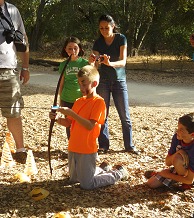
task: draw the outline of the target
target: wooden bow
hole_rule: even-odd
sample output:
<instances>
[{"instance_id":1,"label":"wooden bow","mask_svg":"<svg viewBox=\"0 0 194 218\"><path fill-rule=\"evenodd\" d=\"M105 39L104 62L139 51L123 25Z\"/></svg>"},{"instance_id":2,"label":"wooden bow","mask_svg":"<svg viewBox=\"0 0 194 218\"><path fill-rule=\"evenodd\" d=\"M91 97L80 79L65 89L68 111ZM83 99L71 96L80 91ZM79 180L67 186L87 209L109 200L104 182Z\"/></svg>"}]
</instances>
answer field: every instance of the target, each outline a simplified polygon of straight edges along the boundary
<instances>
[{"instance_id":1,"label":"wooden bow","mask_svg":"<svg viewBox=\"0 0 194 218\"><path fill-rule=\"evenodd\" d=\"M51 142L51 137L53 128L55 121L55 119L51 119L50 124L49 130L48 145L48 157L50 170L51 176L52 174L51 158L50 146ZM55 93L54 99L53 106L57 106L57 101L59 89L61 80L64 72L67 66L71 59L71 56L68 57L70 58L68 58L64 67L58 81ZM51 112L55 112L56 110L51 109Z\"/></svg>"}]
</instances>

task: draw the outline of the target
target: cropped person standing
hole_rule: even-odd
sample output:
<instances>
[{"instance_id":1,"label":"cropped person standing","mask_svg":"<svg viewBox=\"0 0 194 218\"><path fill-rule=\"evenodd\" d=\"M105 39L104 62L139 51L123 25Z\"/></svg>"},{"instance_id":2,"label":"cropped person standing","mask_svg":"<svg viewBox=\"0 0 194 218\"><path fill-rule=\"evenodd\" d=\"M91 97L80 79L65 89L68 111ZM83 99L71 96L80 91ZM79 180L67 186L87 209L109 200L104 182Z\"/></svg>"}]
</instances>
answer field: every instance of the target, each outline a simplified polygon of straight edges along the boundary
<instances>
[{"instance_id":1,"label":"cropped person standing","mask_svg":"<svg viewBox=\"0 0 194 218\"><path fill-rule=\"evenodd\" d=\"M24 147L23 132L21 114L21 110L24 106L23 98L22 98L20 90L20 85L19 80L26 84L30 77L29 68L29 49L27 48L26 52L20 52L17 54L21 57L22 67L20 75L16 70L17 66L17 55L16 48L13 42L7 43L6 40L9 35L5 33L5 29L10 30L9 24L1 16L0 21L0 105L2 116L7 119L7 124L8 128L12 134L16 144L16 153L13 154L13 158L18 162L24 164L26 161L27 154ZM27 41L25 30L21 16L17 8L13 5L8 3L3 0L0 0L0 11L3 15L7 19L14 25L15 30L21 31L24 35Z\"/></svg>"},{"instance_id":2,"label":"cropped person standing","mask_svg":"<svg viewBox=\"0 0 194 218\"><path fill-rule=\"evenodd\" d=\"M121 121L125 151L128 152L133 153L138 155L139 153L134 145L132 141L132 125L130 117L128 99L128 91L126 81L126 73L125 68L127 57L127 42L126 37L122 34L116 32L116 26L114 21L112 17L108 15L102 15L99 19L99 26L100 36L95 42L93 46L93 53L90 57L90 62L95 62L95 66L99 68L100 76L100 83L97 88L97 92L100 96L104 98L106 104L107 110L107 115L104 126L102 126L100 135L98 139L99 143L99 152L104 153L108 151L110 144L109 139L108 122L107 118L108 118L111 92L117 110Z\"/></svg>"}]
</instances>

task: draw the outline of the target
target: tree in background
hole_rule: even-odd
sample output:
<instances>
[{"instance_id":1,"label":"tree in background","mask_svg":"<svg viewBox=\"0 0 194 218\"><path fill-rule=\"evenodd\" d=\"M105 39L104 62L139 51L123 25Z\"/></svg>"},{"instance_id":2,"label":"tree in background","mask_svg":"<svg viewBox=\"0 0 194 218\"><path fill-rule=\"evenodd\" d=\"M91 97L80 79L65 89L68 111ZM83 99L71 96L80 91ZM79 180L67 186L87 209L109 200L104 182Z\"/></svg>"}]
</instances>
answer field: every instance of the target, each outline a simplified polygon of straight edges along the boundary
<instances>
[{"instance_id":1,"label":"tree in background","mask_svg":"<svg viewBox=\"0 0 194 218\"><path fill-rule=\"evenodd\" d=\"M14 4L20 9L26 28L30 44L30 50L35 51L42 47L46 41L58 40L62 34L64 34L63 30L69 23L69 16L67 23L67 18L63 20L63 14L69 14L69 10L71 7L71 1L61 0L23 0L22 2L18 0L10 0L9 2Z\"/></svg>"},{"instance_id":2,"label":"tree in background","mask_svg":"<svg viewBox=\"0 0 194 218\"><path fill-rule=\"evenodd\" d=\"M180 0L176 1L162 0L158 1L158 0L153 1L155 8L155 13L153 17L153 21L147 34L144 45L147 50L149 50L152 55L158 53L158 50L164 50L162 49L168 50L168 52L174 55L180 56L185 55L190 55L192 49L189 42L189 38L194 29L194 18L193 14L194 6L194 0L184 1Z\"/></svg>"},{"instance_id":3,"label":"tree in background","mask_svg":"<svg viewBox=\"0 0 194 218\"><path fill-rule=\"evenodd\" d=\"M189 42L189 37L194 31L194 18L193 14L194 6L194 0L179 0L175 1L163 0L107 0L91 0L89 3L88 0L73 0L69 1L65 0L9 0L9 2L14 4L20 9L26 28L30 43L30 47L31 51L35 51L39 49L47 43L59 42L69 35L74 35L83 40L91 42L96 39L98 32L98 19L100 15L106 13L112 15L120 28L120 32L126 35L128 42L128 53L130 56L137 55L139 51L142 47L149 50L152 53L157 53L159 49L167 49L173 54L182 53L187 54L192 51Z\"/></svg>"}]
</instances>

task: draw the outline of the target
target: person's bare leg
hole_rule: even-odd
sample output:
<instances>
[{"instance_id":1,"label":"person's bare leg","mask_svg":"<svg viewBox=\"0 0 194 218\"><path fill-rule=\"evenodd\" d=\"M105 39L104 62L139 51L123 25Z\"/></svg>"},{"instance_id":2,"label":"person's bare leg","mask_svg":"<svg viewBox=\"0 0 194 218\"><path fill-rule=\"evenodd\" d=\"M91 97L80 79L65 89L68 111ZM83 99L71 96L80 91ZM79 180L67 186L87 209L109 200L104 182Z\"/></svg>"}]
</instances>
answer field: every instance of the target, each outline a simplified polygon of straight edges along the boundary
<instances>
[{"instance_id":1,"label":"person's bare leg","mask_svg":"<svg viewBox=\"0 0 194 218\"><path fill-rule=\"evenodd\" d=\"M184 176L188 173L188 169L185 167L183 158L180 154L176 154L174 158L174 160L173 164L178 175Z\"/></svg>"},{"instance_id":2,"label":"person's bare leg","mask_svg":"<svg viewBox=\"0 0 194 218\"><path fill-rule=\"evenodd\" d=\"M19 118L7 118L7 124L8 128L12 134L16 144L16 153L13 153L12 155L14 160L19 163L24 164L26 163L27 154L25 148L24 148L23 131L22 122L21 117L17 117Z\"/></svg>"},{"instance_id":3,"label":"person's bare leg","mask_svg":"<svg viewBox=\"0 0 194 218\"><path fill-rule=\"evenodd\" d=\"M22 123L21 117L17 117L19 118L7 118L7 124L8 128L12 134L16 144L16 149L24 148L23 132Z\"/></svg>"},{"instance_id":4,"label":"person's bare leg","mask_svg":"<svg viewBox=\"0 0 194 218\"><path fill-rule=\"evenodd\" d=\"M151 188L155 189L156 188L163 186L163 183L158 180L155 176L152 176L147 182L146 184Z\"/></svg>"}]
</instances>

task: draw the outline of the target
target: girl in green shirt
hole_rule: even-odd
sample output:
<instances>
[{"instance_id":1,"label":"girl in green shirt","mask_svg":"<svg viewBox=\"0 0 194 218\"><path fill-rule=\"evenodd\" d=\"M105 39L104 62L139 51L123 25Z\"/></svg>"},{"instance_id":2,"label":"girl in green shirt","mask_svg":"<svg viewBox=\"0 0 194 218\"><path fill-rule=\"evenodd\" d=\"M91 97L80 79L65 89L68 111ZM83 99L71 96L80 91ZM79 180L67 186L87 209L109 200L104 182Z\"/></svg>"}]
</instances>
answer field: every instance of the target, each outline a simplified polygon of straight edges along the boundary
<instances>
[{"instance_id":1,"label":"girl in green shirt","mask_svg":"<svg viewBox=\"0 0 194 218\"><path fill-rule=\"evenodd\" d=\"M84 66L89 64L87 60L81 57L85 54L84 53L80 40L78 38L71 36L66 39L64 45L62 49L61 56L65 58L69 57L71 54L71 59L63 73L63 75L60 85L59 91L60 99L60 106L72 108L73 105L76 99L81 97L82 95L80 91L79 85L78 83L77 76L76 76L79 70ZM62 73L62 72L67 60L66 60L61 63L60 64L59 69L59 73ZM70 136L70 129L69 127L65 129L67 134L68 140Z\"/></svg>"}]
</instances>

